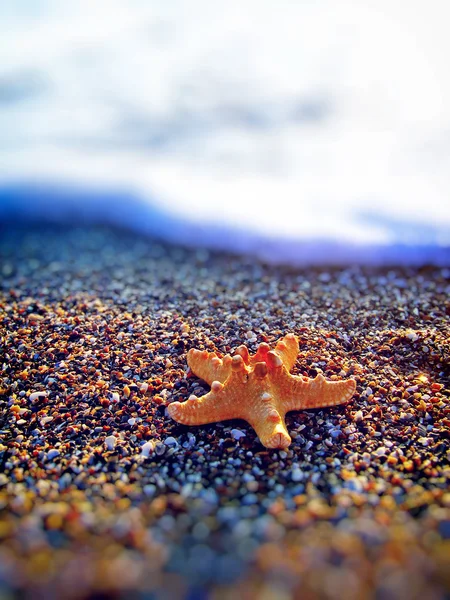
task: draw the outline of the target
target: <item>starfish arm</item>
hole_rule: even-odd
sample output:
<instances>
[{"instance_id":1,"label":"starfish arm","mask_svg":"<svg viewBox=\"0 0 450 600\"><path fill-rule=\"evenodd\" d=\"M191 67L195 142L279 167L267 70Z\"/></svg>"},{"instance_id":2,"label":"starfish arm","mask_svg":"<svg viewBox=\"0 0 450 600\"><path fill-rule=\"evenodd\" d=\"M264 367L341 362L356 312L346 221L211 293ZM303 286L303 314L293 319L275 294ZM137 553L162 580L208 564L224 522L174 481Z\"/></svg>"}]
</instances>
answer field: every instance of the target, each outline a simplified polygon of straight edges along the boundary
<instances>
[{"instance_id":1,"label":"starfish arm","mask_svg":"<svg viewBox=\"0 0 450 600\"><path fill-rule=\"evenodd\" d=\"M291 442L291 438L286 428L284 420L276 410L275 410L269 415L261 414L259 420L255 414L253 414L251 419L246 419L254 429L262 445L268 448L285 448L289 446Z\"/></svg>"},{"instance_id":2,"label":"starfish arm","mask_svg":"<svg viewBox=\"0 0 450 600\"><path fill-rule=\"evenodd\" d=\"M251 401L246 403L242 407L242 418L248 422L255 430L263 446L270 448L284 448L290 445L291 439L286 428L284 419L285 411L284 409L279 410L276 395L276 390L271 389L270 382L266 379L270 368L264 363L256 363L254 371L250 374L249 381L249 385L258 381L259 385L252 386L254 391L251 397ZM246 386L245 382L241 389ZM278 360L280 359L275 355Z\"/></svg>"},{"instance_id":3,"label":"starfish arm","mask_svg":"<svg viewBox=\"0 0 450 600\"><path fill-rule=\"evenodd\" d=\"M211 353L194 349L188 351L187 359L188 365L194 374L208 383L208 385L211 385L213 381L219 381L220 383L224 383L228 377L231 371L231 358L228 354L221 360L215 353Z\"/></svg>"},{"instance_id":4,"label":"starfish arm","mask_svg":"<svg viewBox=\"0 0 450 600\"><path fill-rule=\"evenodd\" d=\"M244 361L241 356L237 355L230 360L230 374L225 384L215 379L211 384L211 391L200 398L192 395L185 403L173 402L168 407L169 415L177 421L183 424L197 425L244 417L244 408L242 404L243 388L248 380L248 373Z\"/></svg>"},{"instance_id":5,"label":"starfish arm","mask_svg":"<svg viewBox=\"0 0 450 600\"><path fill-rule=\"evenodd\" d=\"M356 382L352 379L341 381L328 381L320 374L313 379L299 377L293 376L289 376L290 382L289 398L286 399L285 408L286 411L318 408L333 406L345 403L349 401L353 395L356 389Z\"/></svg>"},{"instance_id":6,"label":"starfish arm","mask_svg":"<svg viewBox=\"0 0 450 600\"><path fill-rule=\"evenodd\" d=\"M218 406L216 397L211 391L200 398L191 398L185 402L172 402L167 408L168 413L174 420L183 425L204 425L218 421L224 421L227 419L231 419L230 412L225 405Z\"/></svg>"},{"instance_id":7,"label":"starfish arm","mask_svg":"<svg viewBox=\"0 0 450 600\"><path fill-rule=\"evenodd\" d=\"M299 351L299 345L297 337L291 333L278 341L275 348L276 353L279 355L285 367L288 372L292 369L296 361Z\"/></svg>"}]
</instances>

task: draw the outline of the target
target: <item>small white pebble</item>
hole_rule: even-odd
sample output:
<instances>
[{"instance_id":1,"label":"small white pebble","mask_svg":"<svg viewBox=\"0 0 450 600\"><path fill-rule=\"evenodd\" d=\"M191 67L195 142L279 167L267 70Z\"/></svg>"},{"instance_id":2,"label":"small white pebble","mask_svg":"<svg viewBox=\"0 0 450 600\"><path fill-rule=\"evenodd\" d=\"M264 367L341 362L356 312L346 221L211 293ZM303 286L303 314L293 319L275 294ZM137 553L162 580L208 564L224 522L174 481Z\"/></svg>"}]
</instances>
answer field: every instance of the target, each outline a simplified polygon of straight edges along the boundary
<instances>
[{"instance_id":1,"label":"small white pebble","mask_svg":"<svg viewBox=\"0 0 450 600\"><path fill-rule=\"evenodd\" d=\"M44 391L37 391L30 394L29 399L32 402L39 398L40 397L46 397L48 396L48 392Z\"/></svg>"},{"instance_id":2,"label":"small white pebble","mask_svg":"<svg viewBox=\"0 0 450 600\"><path fill-rule=\"evenodd\" d=\"M292 481L297 482L302 481L303 477L303 472L297 467L295 467L292 469L291 476Z\"/></svg>"},{"instance_id":3,"label":"small white pebble","mask_svg":"<svg viewBox=\"0 0 450 600\"><path fill-rule=\"evenodd\" d=\"M117 438L113 435L109 435L105 440L105 445L107 446L108 450L113 450L115 447L117 442Z\"/></svg>"},{"instance_id":4,"label":"small white pebble","mask_svg":"<svg viewBox=\"0 0 450 600\"><path fill-rule=\"evenodd\" d=\"M411 330L406 335L407 339L408 339L413 342L420 338L419 337L416 332L415 332Z\"/></svg>"},{"instance_id":5,"label":"small white pebble","mask_svg":"<svg viewBox=\"0 0 450 600\"><path fill-rule=\"evenodd\" d=\"M118 403L120 401L120 397L118 393L119 392L113 392L112 395L112 401Z\"/></svg>"},{"instance_id":6,"label":"small white pebble","mask_svg":"<svg viewBox=\"0 0 450 600\"><path fill-rule=\"evenodd\" d=\"M44 426L48 423L52 421L53 421L53 417L49 416L45 417L43 417L40 421L40 423L43 427Z\"/></svg>"},{"instance_id":7,"label":"small white pebble","mask_svg":"<svg viewBox=\"0 0 450 600\"><path fill-rule=\"evenodd\" d=\"M385 456L386 452L386 448L382 446L378 447L373 453L374 455L378 457Z\"/></svg>"},{"instance_id":8,"label":"small white pebble","mask_svg":"<svg viewBox=\"0 0 450 600\"><path fill-rule=\"evenodd\" d=\"M363 414L361 410L360 410L356 412L354 416L354 420L357 422L360 422L363 418Z\"/></svg>"},{"instance_id":9,"label":"small white pebble","mask_svg":"<svg viewBox=\"0 0 450 600\"><path fill-rule=\"evenodd\" d=\"M146 393L148 389L149 386L147 382L145 382L141 384L140 388L140 392L142 393Z\"/></svg>"},{"instance_id":10,"label":"small white pebble","mask_svg":"<svg viewBox=\"0 0 450 600\"><path fill-rule=\"evenodd\" d=\"M433 438L420 437L418 440L419 443L424 446L430 446L433 440L431 439Z\"/></svg>"},{"instance_id":11,"label":"small white pebble","mask_svg":"<svg viewBox=\"0 0 450 600\"><path fill-rule=\"evenodd\" d=\"M154 444L152 441L148 441L142 446L141 451L142 455L147 458L154 449Z\"/></svg>"},{"instance_id":12,"label":"small white pebble","mask_svg":"<svg viewBox=\"0 0 450 600\"><path fill-rule=\"evenodd\" d=\"M136 422L136 418L131 418L129 419L128 420L128 424L132 426L134 426Z\"/></svg>"}]
</instances>

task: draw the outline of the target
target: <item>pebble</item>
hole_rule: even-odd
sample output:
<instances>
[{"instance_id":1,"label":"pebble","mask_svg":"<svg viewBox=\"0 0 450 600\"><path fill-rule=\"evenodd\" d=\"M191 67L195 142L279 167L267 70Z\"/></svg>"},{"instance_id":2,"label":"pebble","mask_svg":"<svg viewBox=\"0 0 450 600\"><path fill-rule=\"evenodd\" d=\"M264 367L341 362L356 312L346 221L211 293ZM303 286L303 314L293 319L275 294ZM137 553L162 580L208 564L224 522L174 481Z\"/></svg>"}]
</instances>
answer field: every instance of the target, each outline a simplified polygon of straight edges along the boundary
<instances>
[{"instance_id":1,"label":"pebble","mask_svg":"<svg viewBox=\"0 0 450 600\"><path fill-rule=\"evenodd\" d=\"M230 431L231 435L235 440L239 440L240 439L246 435L245 432L242 431L238 429L235 428Z\"/></svg>"},{"instance_id":2,"label":"pebble","mask_svg":"<svg viewBox=\"0 0 450 600\"><path fill-rule=\"evenodd\" d=\"M48 396L48 392L46 391L34 391L36 392L32 392L29 396L29 400L30 402L34 402L36 400L41 397L46 397Z\"/></svg>"},{"instance_id":3,"label":"pebble","mask_svg":"<svg viewBox=\"0 0 450 600\"><path fill-rule=\"evenodd\" d=\"M155 451L158 456L161 456L165 453L166 449L166 445L160 442L156 442L155 445Z\"/></svg>"},{"instance_id":4,"label":"pebble","mask_svg":"<svg viewBox=\"0 0 450 600\"><path fill-rule=\"evenodd\" d=\"M153 496L156 492L157 489L155 485L153 484L148 484L143 487L144 494L147 496Z\"/></svg>"},{"instance_id":5,"label":"pebble","mask_svg":"<svg viewBox=\"0 0 450 600\"><path fill-rule=\"evenodd\" d=\"M105 444L108 450L113 451L117 443L117 439L116 436L112 435L111 435L105 438Z\"/></svg>"},{"instance_id":6,"label":"pebble","mask_svg":"<svg viewBox=\"0 0 450 600\"><path fill-rule=\"evenodd\" d=\"M302 481L304 476L303 475L302 471L297 467L292 469L291 476L292 481L297 482Z\"/></svg>"},{"instance_id":7,"label":"pebble","mask_svg":"<svg viewBox=\"0 0 450 600\"><path fill-rule=\"evenodd\" d=\"M374 455L378 457L385 456L387 452L387 448L380 446L380 447L376 449L373 453Z\"/></svg>"},{"instance_id":8,"label":"pebble","mask_svg":"<svg viewBox=\"0 0 450 600\"><path fill-rule=\"evenodd\" d=\"M252 493L248 493L243 496L242 501L242 505L246 506L258 503L258 498L256 494Z\"/></svg>"},{"instance_id":9,"label":"pebble","mask_svg":"<svg viewBox=\"0 0 450 600\"><path fill-rule=\"evenodd\" d=\"M145 442L141 448L141 451L142 455L146 458L153 452L154 448L154 443L151 441L147 441L146 444Z\"/></svg>"},{"instance_id":10,"label":"pebble","mask_svg":"<svg viewBox=\"0 0 450 600\"><path fill-rule=\"evenodd\" d=\"M411 331L407 333L406 336L408 339L414 342L418 340L416 339L419 339L419 335L415 332L413 331Z\"/></svg>"},{"instance_id":11,"label":"pebble","mask_svg":"<svg viewBox=\"0 0 450 600\"><path fill-rule=\"evenodd\" d=\"M357 422L359 422L363 420L363 412L360 410L356 412L354 416L354 420Z\"/></svg>"},{"instance_id":12,"label":"pebble","mask_svg":"<svg viewBox=\"0 0 450 600\"><path fill-rule=\"evenodd\" d=\"M178 444L177 440L173 437L169 437L164 440L164 444L167 446L177 446Z\"/></svg>"}]
</instances>

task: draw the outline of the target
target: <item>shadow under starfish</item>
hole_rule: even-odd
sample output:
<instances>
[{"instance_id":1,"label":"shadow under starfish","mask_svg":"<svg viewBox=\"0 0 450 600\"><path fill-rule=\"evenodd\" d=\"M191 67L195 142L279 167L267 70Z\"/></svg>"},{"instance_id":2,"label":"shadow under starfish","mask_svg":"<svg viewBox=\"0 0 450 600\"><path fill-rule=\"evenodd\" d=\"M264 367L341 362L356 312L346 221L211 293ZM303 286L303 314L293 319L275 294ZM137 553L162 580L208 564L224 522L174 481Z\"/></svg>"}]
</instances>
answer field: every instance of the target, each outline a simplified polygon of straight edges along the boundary
<instances>
[{"instance_id":1,"label":"shadow under starfish","mask_svg":"<svg viewBox=\"0 0 450 600\"><path fill-rule=\"evenodd\" d=\"M199 425L232 419L244 419L254 428L262 444L268 448L287 448L291 441L285 422L285 416L288 411L334 406L348 402L355 392L356 382L352 379L341 381L328 381L320 374L313 379L301 376L296 376L289 373L294 365L299 352L298 338L293 334L289 334L278 341L273 352L266 343L260 344L255 355L251 356L244 345L237 348L235 356L225 355L222 360L214 353L192 349L188 352L187 361L191 371L211 386L211 391L200 398L192 395L185 403L173 402L168 407L168 413L177 422L187 425Z\"/></svg>"}]
</instances>

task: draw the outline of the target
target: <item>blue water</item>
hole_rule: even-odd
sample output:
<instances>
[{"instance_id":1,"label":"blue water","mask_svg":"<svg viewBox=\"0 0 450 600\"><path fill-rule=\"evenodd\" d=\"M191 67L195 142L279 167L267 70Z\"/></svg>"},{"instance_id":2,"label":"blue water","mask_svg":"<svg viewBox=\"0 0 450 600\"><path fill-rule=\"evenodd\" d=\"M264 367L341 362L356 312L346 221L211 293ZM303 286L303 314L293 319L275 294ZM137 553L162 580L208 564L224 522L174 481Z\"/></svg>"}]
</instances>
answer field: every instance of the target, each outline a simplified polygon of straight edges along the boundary
<instances>
[{"instance_id":1,"label":"blue water","mask_svg":"<svg viewBox=\"0 0 450 600\"><path fill-rule=\"evenodd\" d=\"M0 5L0 218L112 223L185 244L251 253L270 261L299 264L342 263L450 264L450 77L446 58L450 53L450 39L446 31L447 2L438 0L429 7L418 1L409 2L407 11L387 0L371 3L300 2L262 0L242 2L140 0L63 3L47 0L38 4L22 1Z\"/></svg>"}]
</instances>

